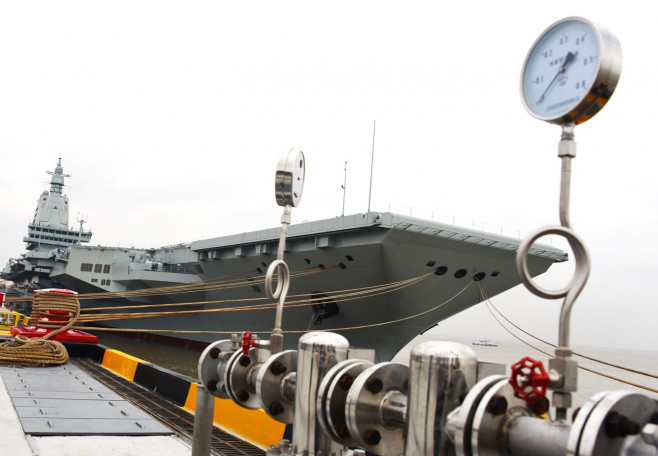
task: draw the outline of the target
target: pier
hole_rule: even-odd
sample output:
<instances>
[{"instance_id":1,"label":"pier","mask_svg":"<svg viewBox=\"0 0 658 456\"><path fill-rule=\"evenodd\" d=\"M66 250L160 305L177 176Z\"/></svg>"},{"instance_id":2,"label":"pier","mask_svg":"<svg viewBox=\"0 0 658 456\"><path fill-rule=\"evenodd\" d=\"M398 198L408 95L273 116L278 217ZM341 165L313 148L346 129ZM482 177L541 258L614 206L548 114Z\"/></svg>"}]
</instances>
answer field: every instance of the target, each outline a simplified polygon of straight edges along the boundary
<instances>
[{"instance_id":1,"label":"pier","mask_svg":"<svg viewBox=\"0 0 658 456\"><path fill-rule=\"evenodd\" d=\"M3 431L3 443L15 456L84 454L93 449L95 456L114 455L191 455L196 390L196 380L97 344L65 344L71 357L67 365L51 367L0 367L0 427ZM251 445L214 425L210 444L214 454L227 455L265 455L262 447ZM270 437L274 442L279 438L277 434ZM283 428L276 426L277 432Z\"/></svg>"}]
</instances>

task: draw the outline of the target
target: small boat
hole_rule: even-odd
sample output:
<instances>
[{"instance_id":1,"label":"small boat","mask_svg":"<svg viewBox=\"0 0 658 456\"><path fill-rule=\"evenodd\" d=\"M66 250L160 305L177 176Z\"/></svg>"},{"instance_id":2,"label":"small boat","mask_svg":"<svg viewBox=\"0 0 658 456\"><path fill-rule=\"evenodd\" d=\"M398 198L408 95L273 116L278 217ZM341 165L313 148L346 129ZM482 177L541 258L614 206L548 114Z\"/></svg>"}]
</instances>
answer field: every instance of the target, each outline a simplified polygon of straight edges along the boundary
<instances>
[{"instance_id":1,"label":"small boat","mask_svg":"<svg viewBox=\"0 0 658 456\"><path fill-rule=\"evenodd\" d=\"M498 343L492 341L489 339L483 338L476 341L472 342L473 345L483 346L492 347L497 347Z\"/></svg>"}]
</instances>

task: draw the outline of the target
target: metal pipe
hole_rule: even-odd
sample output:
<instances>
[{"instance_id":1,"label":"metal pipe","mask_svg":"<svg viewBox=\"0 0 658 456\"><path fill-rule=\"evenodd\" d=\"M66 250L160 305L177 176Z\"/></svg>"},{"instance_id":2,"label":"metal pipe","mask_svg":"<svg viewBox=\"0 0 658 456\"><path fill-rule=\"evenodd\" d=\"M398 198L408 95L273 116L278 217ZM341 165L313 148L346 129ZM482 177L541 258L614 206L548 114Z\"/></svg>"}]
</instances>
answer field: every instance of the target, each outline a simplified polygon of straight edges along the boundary
<instances>
[{"instance_id":1,"label":"metal pipe","mask_svg":"<svg viewBox=\"0 0 658 456\"><path fill-rule=\"evenodd\" d=\"M566 227L571 228L569 215L570 203L571 162L572 159L576 157L576 152L577 146L574 133L575 127L575 123L571 122L562 125L562 130L561 139L558 146L558 157L562 159L561 182L560 187L559 213L561 225Z\"/></svg>"},{"instance_id":2,"label":"metal pipe","mask_svg":"<svg viewBox=\"0 0 658 456\"><path fill-rule=\"evenodd\" d=\"M346 359L349 346L348 340L338 334L327 332L313 332L303 335L300 339L298 345L298 358L295 400L295 408L293 420L293 454L306 456L339 454L343 447L324 433L318 419L316 405L319 387L326 373L338 362Z\"/></svg>"},{"instance_id":3,"label":"metal pipe","mask_svg":"<svg viewBox=\"0 0 658 456\"><path fill-rule=\"evenodd\" d=\"M382 420L388 426L404 429L406 425L407 399L406 395L398 391L391 391L385 396L380 405L380 409Z\"/></svg>"},{"instance_id":4,"label":"metal pipe","mask_svg":"<svg viewBox=\"0 0 658 456\"><path fill-rule=\"evenodd\" d=\"M296 387L296 382L297 372L289 372L283 379L280 386L281 390L281 395L290 401L294 402Z\"/></svg>"},{"instance_id":5,"label":"metal pipe","mask_svg":"<svg viewBox=\"0 0 658 456\"><path fill-rule=\"evenodd\" d=\"M192 449L191 456L209 456L211 453L211 442L213 426L214 402L214 396L209 393L205 388L202 383L197 383L196 402L193 433Z\"/></svg>"},{"instance_id":6,"label":"metal pipe","mask_svg":"<svg viewBox=\"0 0 658 456\"><path fill-rule=\"evenodd\" d=\"M567 454L567 444L571 426L563 422L544 420L537 418L523 416L519 416L511 421L507 428L507 447L511 456L523 456L527 455L540 456L554 456Z\"/></svg>"},{"instance_id":7,"label":"metal pipe","mask_svg":"<svg viewBox=\"0 0 658 456\"><path fill-rule=\"evenodd\" d=\"M454 445L446 434L445 426L448 414L459 405L469 390L476 383L477 359L473 350L459 343L430 341L419 344L412 349L410 356L410 381L407 414L407 438L405 448L405 455L454 454Z\"/></svg>"}]
</instances>

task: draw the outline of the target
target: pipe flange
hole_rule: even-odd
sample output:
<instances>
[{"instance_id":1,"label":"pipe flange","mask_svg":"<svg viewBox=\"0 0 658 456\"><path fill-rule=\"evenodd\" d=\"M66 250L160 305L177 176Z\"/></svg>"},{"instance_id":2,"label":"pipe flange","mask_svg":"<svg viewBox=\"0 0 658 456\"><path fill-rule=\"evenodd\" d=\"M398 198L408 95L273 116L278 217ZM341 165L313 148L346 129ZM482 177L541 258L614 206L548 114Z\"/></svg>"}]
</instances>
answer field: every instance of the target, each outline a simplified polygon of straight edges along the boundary
<instances>
[{"instance_id":1,"label":"pipe flange","mask_svg":"<svg viewBox=\"0 0 658 456\"><path fill-rule=\"evenodd\" d=\"M221 340L211 344L204 350L199 359L198 366L198 375L200 381L208 392L219 398L226 399L230 397L227 391L224 379L224 372L228 361L234 353L231 348L231 340Z\"/></svg>"},{"instance_id":2,"label":"pipe flange","mask_svg":"<svg viewBox=\"0 0 658 456\"><path fill-rule=\"evenodd\" d=\"M284 382L296 373L297 365L297 350L287 350L273 355L265 361L259 369L256 381L256 392L260 405L269 416L277 421L289 424L293 424L294 406L294 393L292 396L285 394L284 387Z\"/></svg>"},{"instance_id":3,"label":"pipe flange","mask_svg":"<svg viewBox=\"0 0 658 456\"><path fill-rule=\"evenodd\" d=\"M536 416L532 409L532 405L522 399L516 397L513 388L508 379L504 379L492 384L482 397L473 416L471 436L471 448L473 456L482 456L494 454L499 454L500 449L504 446L501 440L505 438L505 433L501 432L511 420L519 416Z\"/></svg>"},{"instance_id":4,"label":"pipe flange","mask_svg":"<svg viewBox=\"0 0 658 456\"><path fill-rule=\"evenodd\" d=\"M579 411L569 436L567 451L568 455L588 456L597 455L604 456L621 454L628 444L626 437L638 435L644 426L658 415L658 401L641 394L625 391L615 391L601 394L595 396Z\"/></svg>"},{"instance_id":5,"label":"pipe flange","mask_svg":"<svg viewBox=\"0 0 658 456\"><path fill-rule=\"evenodd\" d=\"M230 398L236 403L241 406L248 409L260 409L260 403L256 393L255 386L251 380L252 375L263 363L258 361L258 348L251 348L249 355L245 355L242 351L235 352L228 362L225 377L226 388Z\"/></svg>"},{"instance_id":6,"label":"pipe flange","mask_svg":"<svg viewBox=\"0 0 658 456\"><path fill-rule=\"evenodd\" d=\"M357 446L358 444L350 435L346 422L345 405L348 392L354 381L363 371L373 366L372 362L365 360L349 359L340 362L327 372L318 389L317 408L318 419L322 428L333 440L348 446Z\"/></svg>"},{"instance_id":7,"label":"pipe flange","mask_svg":"<svg viewBox=\"0 0 658 456\"><path fill-rule=\"evenodd\" d=\"M483 379L474 385L469 392L459 408L452 413L448 421L448 426L454 430L454 441L457 454L468 456L472 456L471 439L471 435L473 424L473 419L477 409L485 394L495 385L508 378L502 375L493 375Z\"/></svg>"},{"instance_id":8,"label":"pipe flange","mask_svg":"<svg viewBox=\"0 0 658 456\"><path fill-rule=\"evenodd\" d=\"M409 367L400 364L387 362L378 364L367 369L360 374L354 382L347 395L345 412L348 430L353 439L361 446L368 451L383 456L392 456L401 454L404 450L404 429L386 425L381 416L381 404L388 394L398 392L407 395L409 379Z\"/></svg>"}]
</instances>

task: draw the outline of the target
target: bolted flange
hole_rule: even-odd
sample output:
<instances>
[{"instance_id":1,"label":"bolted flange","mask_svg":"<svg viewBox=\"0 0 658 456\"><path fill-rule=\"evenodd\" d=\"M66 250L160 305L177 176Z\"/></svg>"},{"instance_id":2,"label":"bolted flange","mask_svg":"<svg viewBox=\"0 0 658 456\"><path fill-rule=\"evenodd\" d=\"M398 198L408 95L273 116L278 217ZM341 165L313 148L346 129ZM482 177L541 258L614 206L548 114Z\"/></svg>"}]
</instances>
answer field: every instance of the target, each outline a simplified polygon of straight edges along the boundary
<instances>
[{"instance_id":1,"label":"bolted flange","mask_svg":"<svg viewBox=\"0 0 658 456\"><path fill-rule=\"evenodd\" d=\"M217 397L225 399L230 397L226 388L225 377L224 372L228 361L234 353L231 347L231 340L221 340L211 344L204 350L199 359L198 366L198 374L200 382L203 384L207 391Z\"/></svg>"},{"instance_id":2,"label":"bolted flange","mask_svg":"<svg viewBox=\"0 0 658 456\"><path fill-rule=\"evenodd\" d=\"M373 366L373 362L357 359L348 359L340 362L327 372L318 390L317 407L318 419L323 430L336 442L349 446L357 446L358 444L351 436L347 426L345 410L345 405L347 394L355 379L365 370Z\"/></svg>"},{"instance_id":3,"label":"bolted flange","mask_svg":"<svg viewBox=\"0 0 658 456\"><path fill-rule=\"evenodd\" d=\"M255 384L256 374L269 354L269 350L255 347L249 350L249 355L245 355L242 351L235 352L228 362L226 369L226 389L230 398L240 406L250 409L257 409L261 407L256 393Z\"/></svg>"},{"instance_id":4,"label":"bolted flange","mask_svg":"<svg viewBox=\"0 0 658 456\"><path fill-rule=\"evenodd\" d=\"M352 437L357 443L368 451L383 456L392 456L401 454L404 450L404 427L394 426L386 423L383 411L383 403L389 401L393 395L404 395L408 394L409 374L409 367L400 364L387 362L375 365L362 372L354 381L347 395L346 402L346 419L349 432Z\"/></svg>"},{"instance_id":5,"label":"bolted flange","mask_svg":"<svg viewBox=\"0 0 658 456\"><path fill-rule=\"evenodd\" d=\"M294 406L294 383L296 380L297 358L297 350L287 350L273 355L266 360L259 369L256 381L256 391L260 405L270 417L280 422L291 424L293 422Z\"/></svg>"}]
</instances>

